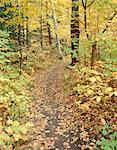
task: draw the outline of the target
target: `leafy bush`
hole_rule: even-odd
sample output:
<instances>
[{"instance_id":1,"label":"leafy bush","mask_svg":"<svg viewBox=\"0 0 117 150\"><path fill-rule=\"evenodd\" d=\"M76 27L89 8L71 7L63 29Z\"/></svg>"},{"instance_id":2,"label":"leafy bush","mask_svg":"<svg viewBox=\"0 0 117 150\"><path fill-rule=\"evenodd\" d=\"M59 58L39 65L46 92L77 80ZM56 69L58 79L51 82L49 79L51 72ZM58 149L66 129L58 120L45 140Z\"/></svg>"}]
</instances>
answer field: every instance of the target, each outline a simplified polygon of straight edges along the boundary
<instances>
[{"instance_id":1,"label":"leafy bush","mask_svg":"<svg viewBox=\"0 0 117 150\"><path fill-rule=\"evenodd\" d=\"M103 127L102 132L102 138L98 141L95 143L103 150L113 150L117 149L117 132L114 132L112 128L113 127L111 127L107 124Z\"/></svg>"},{"instance_id":2,"label":"leafy bush","mask_svg":"<svg viewBox=\"0 0 117 150\"><path fill-rule=\"evenodd\" d=\"M27 132L30 128L31 126L32 128L32 124L30 123L26 123L22 125L19 121L8 120L6 125L8 126L2 127L1 128L0 141L0 145L4 146L3 147L3 148L7 148L11 145L15 145L13 144L17 142L20 140L26 141L24 140L28 139L26 137Z\"/></svg>"},{"instance_id":3,"label":"leafy bush","mask_svg":"<svg viewBox=\"0 0 117 150\"><path fill-rule=\"evenodd\" d=\"M28 90L26 90L28 82L24 81L26 80L25 78L15 79L9 79L2 76L0 78L0 145L2 145L4 149L5 148L10 145L14 145L17 141L21 140L25 140L25 136L27 132L30 128L31 124L26 121L26 116L30 115L29 114L29 108L30 100L28 96Z\"/></svg>"},{"instance_id":4,"label":"leafy bush","mask_svg":"<svg viewBox=\"0 0 117 150\"><path fill-rule=\"evenodd\" d=\"M14 45L15 46L14 42L10 39L10 35L9 35L8 31L1 31L0 29L0 69L3 71L7 71L8 74L8 71L16 70L16 68L14 68L12 64L19 59L19 55L17 50L16 53L13 49Z\"/></svg>"},{"instance_id":5,"label":"leafy bush","mask_svg":"<svg viewBox=\"0 0 117 150\"><path fill-rule=\"evenodd\" d=\"M29 115L29 110L30 100L28 92L30 92L27 90L29 82L24 75L19 76L19 71L16 65L13 65L13 62L18 60L19 59L18 52L13 51L13 47L14 43L10 40L8 31L1 31L0 29L0 149L10 149L9 146L12 146L16 143L21 140L26 140L26 135L32 124L27 121L25 117Z\"/></svg>"},{"instance_id":6,"label":"leafy bush","mask_svg":"<svg viewBox=\"0 0 117 150\"><path fill-rule=\"evenodd\" d=\"M91 68L84 67L80 69L79 74L79 79L80 77L79 81L81 81L76 85L78 86L74 87L74 91L79 95L79 100L82 100L83 97L90 99L95 100L98 102L103 101L101 100L105 101L109 100L111 97L111 96L115 95L116 97L116 91L110 86L108 84L107 80L105 79L105 75L102 73L100 73L95 70L89 69Z\"/></svg>"}]
</instances>

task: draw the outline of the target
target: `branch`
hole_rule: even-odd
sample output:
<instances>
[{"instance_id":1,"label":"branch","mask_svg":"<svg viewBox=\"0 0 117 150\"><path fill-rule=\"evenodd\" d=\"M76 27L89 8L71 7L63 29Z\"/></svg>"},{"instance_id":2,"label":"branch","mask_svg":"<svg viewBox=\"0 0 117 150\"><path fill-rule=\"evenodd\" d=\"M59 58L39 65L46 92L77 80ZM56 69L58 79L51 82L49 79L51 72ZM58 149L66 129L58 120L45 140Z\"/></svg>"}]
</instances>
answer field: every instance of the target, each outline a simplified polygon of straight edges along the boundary
<instances>
[{"instance_id":1,"label":"branch","mask_svg":"<svg viewBox=\"0 0 117 150\"><path fill-rule=\"evenodd\" d=\"M87 0L85 0L85 3L84 0L82 0L82 4L84 8L87 8Z\"/></svg>"},{"instance_id":2,"label":"branch","mask_svg":"<svg viewBox=\"0 0 117 150\"><path fill-rule=\"evenodd\" d=\"M88 5L85 7L90 7L95 1L96 0L92 0L92 2Z\"/></svg>"},{"instance_id":3,"label":"branch","mask_svg":"<svg viewBox=\"0 0 117 150\"><path fill-rule=\"evenodd\" d=\"M116 12L116 10L110 3L110 7Z\"/></svg>"},{"instance_id":4,"label":"branch","mask_svg":"<svg viewBox=\"0 0 117 150\"><path fill-rule=\"evenodd\" d=\"M117 12L115 12L112 17L108 20L108 24L111 23L111 22L117 14ZM108 27L110 26L108 25L106 25L105 29L101 32L104 33L106 32Z\"/></svg>"},{"instance_id":5,"label":"branch","mask_svg":"<svg viewBox=\"0 0 117 150\"><path fill-rule=\"evenodd\" d=\"M84 8L86 7L84 3L84 0L82 0L82 4Z\"/></svg>"}]
</instances>

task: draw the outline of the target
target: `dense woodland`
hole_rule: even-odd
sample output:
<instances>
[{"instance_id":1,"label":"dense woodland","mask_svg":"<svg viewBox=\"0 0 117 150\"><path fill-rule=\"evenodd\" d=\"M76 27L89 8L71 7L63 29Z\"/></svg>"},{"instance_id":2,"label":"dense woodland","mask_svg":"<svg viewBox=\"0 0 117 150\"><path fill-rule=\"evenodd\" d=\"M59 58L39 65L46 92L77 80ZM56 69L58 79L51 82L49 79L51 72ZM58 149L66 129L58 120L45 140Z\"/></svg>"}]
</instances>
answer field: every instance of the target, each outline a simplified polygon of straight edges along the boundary
<instances>
[{"instance_id":1,"label":"dense woodland","mask_svg":"<svg viewBox=\"0 0 117 150\"><path fill-rule=\"evenodd\" d=\"M32 0L0 0L0 150L117 150L117 112L116 114L117 106L117 52L117 45L116 41L117 33L117 4L116 0Z\"/></svg>"}]
</instances>

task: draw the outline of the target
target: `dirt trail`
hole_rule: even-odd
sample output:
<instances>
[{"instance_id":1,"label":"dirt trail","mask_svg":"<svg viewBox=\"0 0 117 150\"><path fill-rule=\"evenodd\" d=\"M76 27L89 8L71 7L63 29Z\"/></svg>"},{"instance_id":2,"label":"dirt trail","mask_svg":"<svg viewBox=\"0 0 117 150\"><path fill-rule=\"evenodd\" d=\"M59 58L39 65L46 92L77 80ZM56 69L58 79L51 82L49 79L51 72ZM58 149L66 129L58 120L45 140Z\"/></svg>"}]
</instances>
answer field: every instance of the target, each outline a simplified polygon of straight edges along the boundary
<instances>
[{"instance_id":1,"label":"dirt trail","mask_svg":"<svg viewBox=\"0 0 117 150\"><path fill-rule=\"evenodd\" d=\"M77 123L75 120L71 107L65 103L64 99L63 86L63 76L65 65L63 64L59 64L59 63L52 66L46 71L43 73L36 72L35 83L34 98L34 102L32 106L32 112L31 119L34 123L34 130L32 131L32 135L30 135L30 146L35 150L39 149L42 150L80 150L81 148L81 142L79 138L79 131Z\"/></svg>"}]
</instances>

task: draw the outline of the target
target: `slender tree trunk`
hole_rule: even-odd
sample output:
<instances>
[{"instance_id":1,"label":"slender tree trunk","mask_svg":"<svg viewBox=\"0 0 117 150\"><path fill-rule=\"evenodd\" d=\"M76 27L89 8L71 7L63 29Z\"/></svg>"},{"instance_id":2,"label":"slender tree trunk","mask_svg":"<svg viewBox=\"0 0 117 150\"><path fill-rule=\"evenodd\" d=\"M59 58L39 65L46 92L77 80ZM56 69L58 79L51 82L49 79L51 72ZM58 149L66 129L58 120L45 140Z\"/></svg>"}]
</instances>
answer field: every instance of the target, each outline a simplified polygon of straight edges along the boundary
<instances>
[{"instance_id":1,"label":"slender tree trunk","mask_svg":"<svg viewBox=\"0 0 117 150\"><path fill-rule=\"evenodd\" d=\"M55 32L56 40L56 45L60 55L62 55L61 47L60 44L60 40L58 34L58 25L56 15L55 9L54 5L53 0L50 0L50 2L52 9L53 20Z\"/></svg>"},{"instance_id":2,"label":"slender tree trunk","mask_svg":"<svg viewBox=\"0 0 117 150\"><path fill-rule=\"evenodd\" d=\"M40 8L41 12L40 21L40 38L41 42L40 40L42 50L43 48L43 18L42 13L43 15L42 4L42 0L40 0Z\"/></svg>"},{"instance_id":3,"label":"slender tree trunk","mask_svg":"<svg viewBox=\"0 0 117 150\"><path fill-rule=\"evenodd\" d=\"M51 34L50 25L47 21L48 34L49 40L50 45L52 45L52 41Z\"/></svg>"},{"instance_id":4,"label":"slender tree trunk","mask_svg":"<svg viewBox=\"0 0 117 150\"><path fill-rule=\"evenodd\" d=\"M21 43L21 25L19 23L18 28L18 38L19 50L20 54L19 63L20 72L18 73L21 75L22 66L23 60L22 50Z\"/></svg>"},{"instance_id":5,"label":"slender tree trunk","mask_svg":"<svg viewBox=\"0 0 117 150\"><path fill-rule=\"evenodd\" d=\"M96 58L97 52L97 42L94 42L92 45L92 50L91 63L91 67L93 67L96 61L97 57Z\"/></svg>"},{"instance_id":6,"label":"slender tree trunk","mask_svg":"<svg viewBox=\"0 0 117 150\"><path fill-rule=\"evenodd\" d=\"M18 38L19 50L20 54L19 63L19 69L20 67L19 75L21 75L22 71L21 73L22 69L23 59L22 49L21 40L21 24L19 24L18 27ZM18 3L18 9L20 9L20 3ZM19 17L21 17L21 14L19 14Z\"/></svg>"},{"instance_id":7,"label":"slender tree trunk","mask_svg":"<svg viewBox=\"0 0 117 150\"><path fill-rule=\"evenodd\" d=\"M87 8L91 6L94 2L96 0L92 0L92 1L88 6L87 4L87 0L83 1L85 0L82 0L82 5L84 9L84 27L87 39L90 40L91 40L89 36L89 34L87 30ZM97 42L96 41L92 43L92 47L91 60L91 66L93 66L97 58Z\"/></svg>"},{"instance_id":8,"label":"slender tree trunk","mask_svg":"<svg viewBox=\"0 0 117 150\"><path fill-rule=\"evenodd\" d=\"M21 45L19 46L20 56L20 61L19 66L20 64L19 68L20 66L20 76L21 74L22 66L23 62L23 58L22 49Z\"/></svg>"},{"instance_id":9,"label":"slender tree trunk","mask_svg":"<svg viewBox=\"0 0 117 150\"><path fill-rule=\"evenodd\" d=\"M79 42L80 35L79 24L79 0L72 0L72 11L71 18L72 16L71 21L71 41L72 55L72 61L71 65L75 65L78 60L78 56Z\"/></svg>"},{"instance_id":10,"label":"slender tree trunk","mask_svg":"<svg viewBox=\"0 0 117 150\"><path fill-rule=\"evenodd\" d=\"M52 43L52 41L51 38L52 40L51 35L50 25L48 21L48 0L46 3L46 14L47 26L48 34L49 42L50 46Z\"/></svg>"},{"instance_id":11,"label":"slender tree trunk","mask_svg":"<svg viewBox=\"0 0 117 150\"><path fill-rule=\"evenodd\" d=\"M27 49L29 46L29 27L28 23L28 19L27 17L26 24L26 41Z\"/></svg>"},{"instance_id":12,"label":"slender tree trunk","mask_svg":"<svg viewBox=\"0 0 117 150\"><path fill-rule=\"evenodd\" d=\"M24 19L24 15L22 11L21 16L22 20L21 33L22 44L25 45L25 30Z\"/></svg>"},{"instance_id":13,"label":"slender tree trunk","mask_svg":"<svg viewBox=\"0 0 117 150\"><path fill-rule=\"evenodd\" d=\"M19 23L18 28L18 44L21 45L21 25Z\"/></svg>"},{"instance_id":14,"label":"slender tree trunk","mask_svg":"<svg viewBox=\"0 0 117 150\"><path fill-rule=\"evenodd\" d=\"M25 32L24 21L23 23L22 30L23 34L22 32L23 36L22 34L23 38L23 45L25 45Z\"/></svg>"},{"instance_id":15,"label":"slender tree trunk","mask_svg":"<svg viewBox=\"0 0 117 150\"><path fill-rule=\"evenodd\" d=\"M89 39L89 35L87 29L87 8L88 7L84 6L84 26L87 39Z\"/></svg>"}]
</instances>

